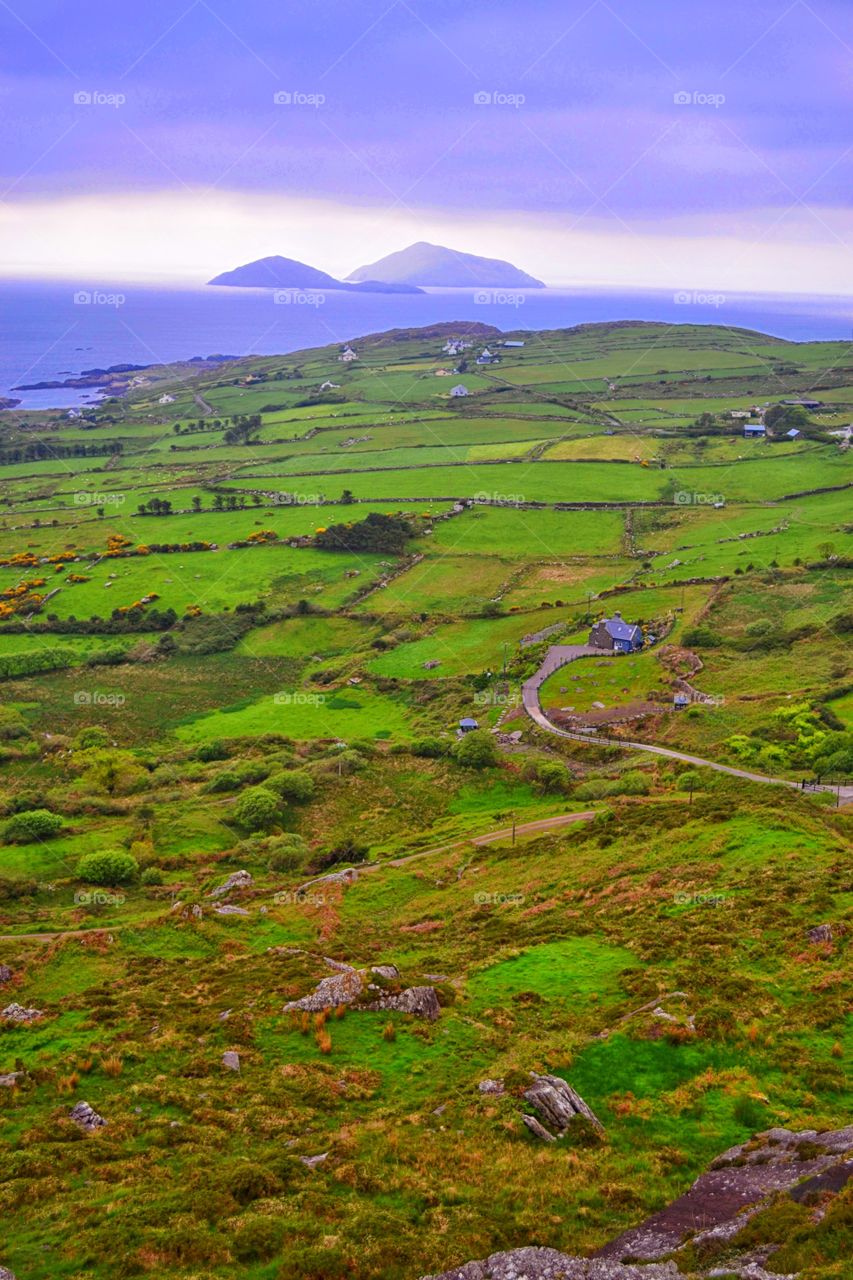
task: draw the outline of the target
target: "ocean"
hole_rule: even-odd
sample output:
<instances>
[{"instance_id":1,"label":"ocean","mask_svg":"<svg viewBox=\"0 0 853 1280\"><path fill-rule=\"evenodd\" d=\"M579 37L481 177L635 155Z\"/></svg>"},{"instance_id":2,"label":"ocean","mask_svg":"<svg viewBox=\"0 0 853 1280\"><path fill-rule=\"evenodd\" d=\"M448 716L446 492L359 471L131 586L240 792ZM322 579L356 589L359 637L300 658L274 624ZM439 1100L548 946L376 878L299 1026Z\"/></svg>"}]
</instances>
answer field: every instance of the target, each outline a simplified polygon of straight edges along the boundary
<instances>
[{"instance_id":1,"label":"ocean","mask_svg":"<svg viewBox=\"0 0 853 1280\"><path fill-rule=\"evenodd\" d=\"M276 301L275 291L213 287L171 287L91 283L76 288L67 283L0 281L0 397L18 398L25 409L79 406L97 400L96 388L12 391L18 384L60 380L87 370L123 363L152 364L215 354L272 354L350 340L385 329L425 325L439 321L480 320L504 330L561 328L581 323L614 320L652 320L677 323L723 324L758 330L792 340L853 339L853 300L839 297L728 295L690 291L587 289L544 290L450 289L410 295L298 292L287 301Z\"/></svg>"}]
</instances>

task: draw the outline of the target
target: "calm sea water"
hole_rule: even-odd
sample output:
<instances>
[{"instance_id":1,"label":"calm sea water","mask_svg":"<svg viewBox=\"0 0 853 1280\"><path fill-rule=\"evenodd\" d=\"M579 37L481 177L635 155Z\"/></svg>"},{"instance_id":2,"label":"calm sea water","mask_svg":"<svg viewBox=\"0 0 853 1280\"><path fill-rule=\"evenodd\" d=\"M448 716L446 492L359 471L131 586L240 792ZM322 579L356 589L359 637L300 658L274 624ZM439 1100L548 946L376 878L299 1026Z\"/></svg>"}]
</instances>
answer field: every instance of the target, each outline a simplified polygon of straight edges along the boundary
<instances>
[{"instance_id":1,"label":"calm sea water","mask_svg":"<svg viewBox=\"0 0 853 1280\"><path fill-rule=\"evenodd\" d=\"M219 353L235 355L283 353L305 347L345 341L382 330L456 320L480 320L504 330L558 328L586 322L631 319L732 325L754 329L793 340L850 339L853 334L853 299L798 296L721 295L640 290L628 292L606 289L508 291L460 289L430 291L423 295L325 293L322 303L312 294L286 304L275 301L273 291L208 287L172 288L90 283L81 291L63 283L0 281L0 396L16 396L26 408L68 407L97 400L97 390L50 390L26 393L10 391L17 384L54 380L119 363L150 364Z\"/></svg>"}]
</instances>

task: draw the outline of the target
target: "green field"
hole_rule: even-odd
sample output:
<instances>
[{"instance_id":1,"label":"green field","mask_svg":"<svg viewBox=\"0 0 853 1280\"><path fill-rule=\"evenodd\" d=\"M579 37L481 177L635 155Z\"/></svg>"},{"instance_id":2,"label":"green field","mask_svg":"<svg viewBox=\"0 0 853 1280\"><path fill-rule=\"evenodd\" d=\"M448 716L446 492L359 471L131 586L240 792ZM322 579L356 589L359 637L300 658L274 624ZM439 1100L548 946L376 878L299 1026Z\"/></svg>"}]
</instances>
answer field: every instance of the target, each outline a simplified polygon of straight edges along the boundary
<instances>
[{"instance_id":1,"label":"green field","mask_svg":"<svg viewBox=\"0 0 853 1280\"><path fill-rule=\"evenodd\" d=\"M850 805L853 759L850 452L832 430L853 404L847 343L793 343L727 327L629 323L530 333L486 370L472 364L480 347L509 336L475 326L464 372L437 378L452 325L356 339L360 361L343 367L336 345L212 366L151 368L148 384L70 420L58 411L0 413L3 449L101 450L0 466L0 957L13 973L1 997L43 1012L29 1025L0 1021L0 1095L0 1192L17 1223L0 1244L0 1265L29 1280L162 1276L166 1280L405 1280L531 1242L585 1256L684 1192L720 1151L772 1126L825 1129L849 1124ZM539 692L546 713L605 714L610 742L559 737L526 716L520 693L554 644L586 642L592 622L618 611L656 637L639 654L585 657L554 672ZM433 986L441 1008L433 1023L387 1007L286 1012L340 964L398 966L386 989ZM538 1143L522 1122L530 1071L564 1076L602 1119L605 1138ZM835 792L771 786L627 747L636 740L792 783L822 778ZM810 1258L801 1280L841 1280L843 1245ZM796 415L796 443L778 402L816 394L828 410ZM732 409L767 412L768 439L747 441ZM85 1136L67 1115L84 1098L110 1122ZM673 711L682 680L712 700ZM815 943L806 930L830 923L833 941ZM212 896L238 870L252 882ZM503 1095L477 1090L485 1078L506 1082Z\"/></svg>"}]
</instances>

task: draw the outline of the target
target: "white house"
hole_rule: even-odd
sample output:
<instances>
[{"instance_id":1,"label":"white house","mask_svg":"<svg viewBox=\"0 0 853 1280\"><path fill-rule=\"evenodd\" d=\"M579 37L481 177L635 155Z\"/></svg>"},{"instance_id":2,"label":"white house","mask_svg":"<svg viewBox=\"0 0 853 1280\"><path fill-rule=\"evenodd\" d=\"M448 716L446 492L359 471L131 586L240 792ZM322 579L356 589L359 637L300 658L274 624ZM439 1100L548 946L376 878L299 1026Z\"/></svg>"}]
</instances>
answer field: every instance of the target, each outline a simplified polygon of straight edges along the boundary
<instances>
[{"instance_id":1,"label":"white house","mask_svg":"<svg viewBox=\"0 0 853 1280\"><path fill-rule=\"evenodd\" d=\"M450 394L453 397L460 397L467 396L469 393L467 387L461 384L452 387Z\"/></svg>"},{"instance_id":2,"label":"white house","mask_svg":"<svg viewBox=\"0 0 853 1280\"><path fill-rule=\"evenodd\" d=\"M332 382L327 380L321 384L319 389L321 392L340 388L340 384L335 384Z\"/></svg>"},{"instance_id":3,"label":"white house","mask_svg":"<svg viewBox=\"0 0 853 1280\"><path fill-rule=\"evenodd\" d=\"M163 404L167 404L174 403L175 397L167 393L160 397L158 403Z\"/></svg>"},{"instance_id":4,"label":"white house","mask_svg":"<svg viewBox=\"0 0 853 1280\"><path fill-rule=\"evenodd\" d=\"M338 360L342 362L351 362L356 360L359 358L356 352L348 345L340 355L339 354Z\"/></svg>"}]
</instances>

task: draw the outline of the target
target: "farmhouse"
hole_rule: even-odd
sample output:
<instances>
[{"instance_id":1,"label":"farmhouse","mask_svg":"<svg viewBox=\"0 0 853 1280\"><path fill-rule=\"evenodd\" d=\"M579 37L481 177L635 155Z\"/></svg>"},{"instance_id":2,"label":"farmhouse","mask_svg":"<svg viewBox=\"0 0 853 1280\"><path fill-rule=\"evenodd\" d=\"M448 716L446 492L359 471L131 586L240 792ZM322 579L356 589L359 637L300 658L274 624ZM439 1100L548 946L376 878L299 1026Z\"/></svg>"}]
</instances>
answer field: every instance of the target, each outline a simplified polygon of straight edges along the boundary
<instances>
[{"instance_id":1,"label":"farmhouse","mask_svg":"<svg viewBox=\"0 0 853 1280\"><path fill-rule=\"evenodd\" d=\"M356 360L359 358L356 352L348 345L338 357L338 360L342 362L351 362Z\"/></svg>"},{"instance_id":2,"label":"farmhouse","mask_svg":"<svg viewBox=\"0 0 853 1280\"><path fill-rule=\"evenodd\" d=\"M452 387L450 394L453 397L458 397L467 396L469 393L467 387L461 384Z\"/></svg>"},{"instance_id":3,"label":"farmhouse","mask_svg":"<svg viewBox=\"0 0 853 1280\"><path fill-rule=\"evenodd\" d=\"M744 427L744 438L762 438L766 436L766 429L764 425L760 423L747 423Z\"/></svg>"},{"instance_id":4,"label":"farmhouse","mask_svg":"<svg viewBox=\"0 0 853 1280\"><path fill-rule=\"evenodd\" d=\"M642 630L637 624L631 624L624 621L620 612L616 611L612 618L601 619L592 627L589 638L589 646L617 653L633 653L642 648L644 642Z\"/></svg>"},{"instance_id":5,"label":"farmhouse","mask_svg":"<svg viewBox=\"0 0 853 1280\"><path fill-rule=\"evenodd\" d=\"M476 363L479 365L485 365L499 362L500 357L490 352L487 346L477 358Z\"/></svg>"}]
</instances>

